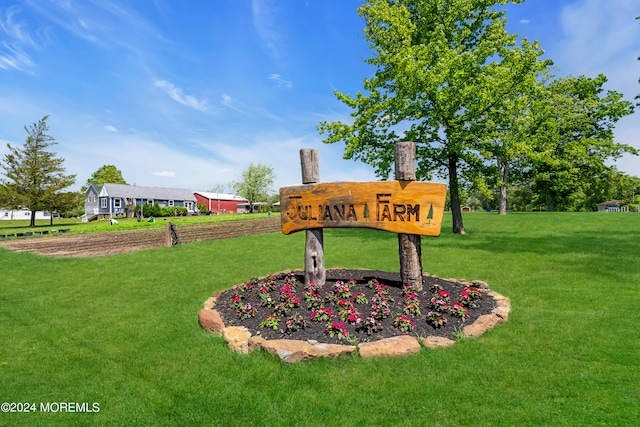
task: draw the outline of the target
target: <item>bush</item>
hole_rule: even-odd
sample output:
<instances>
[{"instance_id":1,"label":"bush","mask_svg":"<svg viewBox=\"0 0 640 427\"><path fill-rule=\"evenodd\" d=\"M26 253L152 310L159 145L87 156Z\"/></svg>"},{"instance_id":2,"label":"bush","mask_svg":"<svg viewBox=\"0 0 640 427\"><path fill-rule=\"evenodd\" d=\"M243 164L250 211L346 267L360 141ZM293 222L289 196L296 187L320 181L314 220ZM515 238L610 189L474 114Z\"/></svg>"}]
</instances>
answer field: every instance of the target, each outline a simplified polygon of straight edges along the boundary
<instances>
[{"instance_id":1,"label":"bush","mask_svg":"<svg viewBox=\"0 0 640 427\"><path fill-rule=\"evenodd\" d=\"M180 206L172 206L160 207L157 202L153 205L149 205L147 204L143 205L143 215L146 219L151 216L156 217L185 216L188 214L188 210L184 207ZM140 208L136 205L135 212Z\"/></svg>"},{"instance_id":2,"label":"bush","mask_svg":"<svg viewBox=\"0 0 640 427\"><path fill-rule=\"evenodd\" d=\"M166 206L168 207L164 207L160 208L160 216L166 217L171 216L185 216L188 214L188 210L186 208L179 206L171 206L173 207Z\"/></svg>"}]
</instances>

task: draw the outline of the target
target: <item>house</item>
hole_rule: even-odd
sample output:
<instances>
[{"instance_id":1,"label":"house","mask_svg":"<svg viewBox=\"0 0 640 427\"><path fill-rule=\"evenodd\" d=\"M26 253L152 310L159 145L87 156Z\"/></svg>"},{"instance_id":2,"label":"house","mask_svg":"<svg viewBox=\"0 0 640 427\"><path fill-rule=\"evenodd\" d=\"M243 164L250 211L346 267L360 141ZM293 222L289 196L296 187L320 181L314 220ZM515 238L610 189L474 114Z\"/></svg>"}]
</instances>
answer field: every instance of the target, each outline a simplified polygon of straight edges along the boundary
<instances>
[{"instance_id":1,"label":"house","mask_svg":"<svg viewBox=\"0 0 640 427\"><path fill-rule=\"evenodd\" d=\"M205 210L208 212L221 213L239 213L238 209L238 205L247 203L247 200L239 196L231 194L206 192L196 192L194 195L197 201L197 206L205 206Z\"/></svg>"},{"instance_id":2,"label":"house","mask_svg":"<svg viewBox=\"0 0 640 427\"><path fill-rule=\"evenodd\" d=\"M253 209L252 213L257 213L262 211L262 212L266 211L268 207L268 203L264 202L254 202L253 205ZM238 213L251 213L250 210L250 204L245 202L246 203L239 204L238 207Z\"/></svg>"},{"instance_id":3,"label":"house","mask_svg":"<svg viewBox=\"0 0 640 427\"><path fill-rule=\"evenodd\" d=\"M31 212L28 208L23 208L15 210L0 208L0 220L31 220ZM35 216L35 220L50 220L51 216L50 212L46 211L36 211Z\"/></svg>"},{"instance_id":4,"label":"house","mask_svg":"<svg viewBox=\"0 0 640 427\"><path fill-rule=\"evenodd\" d=\"M624 202L621 200L612 200L604 202L598 204L598 212L620 212L621 204Z\"/></svg>"},{"instance_id":5,"label":"house","mask_svg":"<svg viewBox=\"0 0 640 427\"><path fill-rule=\"evenodd\" d=\"M157 202L160 207L173 206L185 207L190 214L197 210L196 199L191 190L173 188L134 186L119 184L105 184L101 186L92 183L86 191L84 221L101 218L126 215L126 206L149 204L153 205Z\"/></svg>"}]
</instances>

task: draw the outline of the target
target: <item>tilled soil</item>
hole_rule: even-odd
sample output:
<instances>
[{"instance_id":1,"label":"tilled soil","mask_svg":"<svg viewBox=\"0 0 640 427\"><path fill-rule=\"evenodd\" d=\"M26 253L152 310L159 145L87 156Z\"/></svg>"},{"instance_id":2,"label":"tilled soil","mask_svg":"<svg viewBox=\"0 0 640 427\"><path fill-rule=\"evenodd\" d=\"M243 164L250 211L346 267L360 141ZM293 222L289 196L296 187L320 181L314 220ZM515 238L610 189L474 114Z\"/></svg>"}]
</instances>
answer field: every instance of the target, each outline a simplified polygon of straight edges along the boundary
<instances>
[{"instance_id":1,"label":"tilled soil","mask_svg":"<svg viewBox=\"0 0 640 427\"><path fill-rule=\"evenodd\" d=\"M0 242L0 246L13 251L24 252L31 252L54 257L89 257L110 255L160 247L166 244L165 229L161 228L150 229L115 231L99 233L75 234L60 234L52 236L32 237L10 240ZM177 225L176 230L181 243L189 243L199 240L212 240L275 232L280 232L280 220L278 216L273 218L229 221L183 225Z\"/></svg>"}]
</instances>

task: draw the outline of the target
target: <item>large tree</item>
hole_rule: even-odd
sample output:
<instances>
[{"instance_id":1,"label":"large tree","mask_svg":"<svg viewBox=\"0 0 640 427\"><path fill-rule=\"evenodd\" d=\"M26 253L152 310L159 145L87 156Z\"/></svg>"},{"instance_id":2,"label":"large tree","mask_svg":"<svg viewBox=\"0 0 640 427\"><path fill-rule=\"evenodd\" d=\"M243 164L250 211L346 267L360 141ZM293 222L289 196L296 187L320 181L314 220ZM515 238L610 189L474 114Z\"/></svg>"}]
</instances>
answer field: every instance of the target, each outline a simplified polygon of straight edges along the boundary
<instances>
[{"instance_id":1,"label":"large tree","mask_svg":"<svg viewBox=\"0 0 640 427\"><path fill-rule=\"evenodd\" d=\"M106 183L115 184L128 184L123 177L121 171L113 165L103 165L91 175L88 179L86 183L82 188L83 194L91 184L95 184L100 186Z\"/></svg>"},{"instance_id":2,"label":"large tree","mask_svg":"<svg viewBox=\"0 0 640 427\"><path fill-rule=\"evenodd\" d=\"M47 150L50 146L57 145L57 141L47 133L49 129L47 123L48 116L44 116L41 120L25 128L28 136L22 148L7 144L9 151L1 165L5 176L1 183L11 194L13 199L22 206L27 207L31 212L30 227L35 226L35 212L41 210L51 210L56 203L60 190L75 184L75 175L65 175L64 159Z\"/></svg>"},{"instance_id":3,"label":"large tree","mask_svg":"<svg viewBox=\"0 0 640 427\"><path fill-rule=\"evenodd\" d=\"M352 109L353 124L322 122L319 127L320 132L329 134L325 142L332 143L342 141L346 143L345 158L354 158L374 166L378 175L387 178L391 170L395 142L399 140L414 140L417 146L418 179L430 179L434 172L444 178L448 176L454 233L464 233L459 193L461 181L472 182L477 181L486 166L485 160L479 152L478 141L483 141L487 130L486 124L491 115L500 113L502 104L513 95L521 92L530 79L549 64L538 59L542 52L537 44L523 39L518 43L515 35L509 35L505 29L505 12L498 9L499 5L523 2L518 0L369 0L358 10L366 23L364 34L376 55L366 61L377 68L375 76L364 81L364 93L359 92L354 96L335 92L339 99Z\"/></svg>"},{"instance_id":4,"label":"large tree","mask_svg":"<svg viewBox=\"0 0 640 427\"><path fill-rule=\"evenodd\" d=\"M533 149L530 153L532 187L537 196L537 204L546 204L548 210L552 211L558 208L573 210L581 202L575 198L588 188L591 183L599 179L607 170L606 162L618 158L625 153L638 154L636 149L628 145L615 142L613 129L620 118L633 113L633 103L623 99L623 94L613 91L605 91L604 86L607 80L603 74L595 78L589 78L584 76L560 78L550 82L541 94L539 113L540 123L531 135Z\"/></svg>"},{"instance_id":5,"label":"large tree","mask_svg":"<svg viewBox=\"0 0 640 427\"><path fill-rule=\"evenodd\" d=\"M253 207L256 202L265 201L267 200L274 178L273 168L269 166L260 164L250 164L248 168L242 174L242 179L231 184L235 192L249 201L250 208L250 212L253 212Z\"/></svg>"}]
</instances>

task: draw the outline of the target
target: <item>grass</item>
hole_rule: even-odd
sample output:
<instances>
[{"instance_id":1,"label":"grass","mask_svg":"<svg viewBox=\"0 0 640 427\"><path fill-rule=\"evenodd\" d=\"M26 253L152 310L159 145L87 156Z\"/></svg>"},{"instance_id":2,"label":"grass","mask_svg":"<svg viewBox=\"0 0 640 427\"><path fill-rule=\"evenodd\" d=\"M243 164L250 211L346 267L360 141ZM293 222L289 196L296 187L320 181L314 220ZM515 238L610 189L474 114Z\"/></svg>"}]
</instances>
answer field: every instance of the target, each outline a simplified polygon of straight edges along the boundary
<instances>
[{"instance_id":1,"label":"grass","mask_svg":"<svg viewBox=\"0 0 640 427\"><path fill-rule=\"evenodd\" d=\"M439 276L484 280L512 300L513 310L509 321L475 340L466 339L445 350L423 350L417 355L395 359L342 358L287 365L267 354L236 355L230 352L223 340L199 328L196 313L212 292L266 273L303 266L304 232L286 236L277 233L157 249L102 258L56 259L0 250L1 287L0 300L0 402L99 402L100 413L0 413L0 425L273 425L310 426L323 425L478 426L545 425L635 425L640 417L638 387L640 383L639 296L640 214L559 213L496 214L470 213L464 215L466 236L450 235L451 219L446 217L441 238L423 238L422 249L424 270ZM326 266L398 270L396 235L387 232L339 229L325 230Z\"/></svg>"},{"instance_id":2,"label":"grass","mask_svg":"<svg viewBox=\"0 0 640 427\"><path fill-rule=\"evenodd\" d=\"M177 225L194 223L228 221L248 219L266 218L269 215L266 213L258 214L228 214L205 216L201 215L197 216L156 218L154 222L150 222L146 219L138 223L136 218L117 218L118 225L111 225L108 219L101 220L83 223L80 218L54 218L52 225L50 219L42 220L36 220L35 227L30 227L30 220L0 220L0 234L11 234L23 232L30 232L64 228L68 228L75 233L85 233L110 231L126 229L149 228L155 228L164 227L167 221L171 221Z\"/></svg>"}]
</instances>

